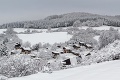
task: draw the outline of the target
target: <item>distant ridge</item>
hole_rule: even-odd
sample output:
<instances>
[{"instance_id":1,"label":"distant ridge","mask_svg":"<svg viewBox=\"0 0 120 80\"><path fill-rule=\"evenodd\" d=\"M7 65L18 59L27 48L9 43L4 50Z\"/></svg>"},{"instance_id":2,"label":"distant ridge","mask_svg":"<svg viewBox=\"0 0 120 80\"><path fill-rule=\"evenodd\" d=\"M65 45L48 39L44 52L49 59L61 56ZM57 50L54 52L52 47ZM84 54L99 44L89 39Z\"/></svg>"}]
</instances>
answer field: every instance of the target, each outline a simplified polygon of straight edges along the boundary
<instances>
[{"instance_id":1,"label":"distant ridge","mask_svg":"<svg viewBox=\"0 0 120 80\"><path fill-rule=\"evenodd\" d=\"M113 16L101 15L89 13L81 12L73 12L71 13L64 14L58 15L52 15L40 20L26 21L18 22L14 22L1 25L0 24L0 28L5 28L9 27L16 28L24 28L26 27L40 29L44 29L50 27L54 28L63 27L67 27L72 26L75 21L78 20L82 23L88 21L99 21L97 22L102 21L103 23L103 25L112 26L120 27L120 16Z\"/></svg>"}]
</instances>

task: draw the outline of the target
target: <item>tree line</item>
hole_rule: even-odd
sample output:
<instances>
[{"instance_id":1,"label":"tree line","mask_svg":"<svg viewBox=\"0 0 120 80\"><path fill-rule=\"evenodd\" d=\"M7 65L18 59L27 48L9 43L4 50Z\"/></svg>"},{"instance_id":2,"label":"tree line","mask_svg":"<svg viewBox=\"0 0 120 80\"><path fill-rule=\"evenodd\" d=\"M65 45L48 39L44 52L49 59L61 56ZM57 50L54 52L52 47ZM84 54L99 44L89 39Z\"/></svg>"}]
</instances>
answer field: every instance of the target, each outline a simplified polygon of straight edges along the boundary
<instances>
[{"instance_id":1,"label":"tree line","mask_svg":"<svg viewBox=\"0 0 120 80\"><path fill-rule=\"evenodd\" d=\"M16 28L30 28L43 29L50 28L48 27L53 28L64 27L73 26L76 21L78 21L76 22L80 21L80 25L85 26L89 26L91 27L98 26L98 27L102 25L113 26L120 27L120 19L118 15L114 16L101 15L88 13L78 12L73 12L75 13L71 13L59 15L52 15L40 20L28 21L17 22L9 23L1 25L0 24L0 28L5 28L9 27Z\"/></svg>"}]
</instances>

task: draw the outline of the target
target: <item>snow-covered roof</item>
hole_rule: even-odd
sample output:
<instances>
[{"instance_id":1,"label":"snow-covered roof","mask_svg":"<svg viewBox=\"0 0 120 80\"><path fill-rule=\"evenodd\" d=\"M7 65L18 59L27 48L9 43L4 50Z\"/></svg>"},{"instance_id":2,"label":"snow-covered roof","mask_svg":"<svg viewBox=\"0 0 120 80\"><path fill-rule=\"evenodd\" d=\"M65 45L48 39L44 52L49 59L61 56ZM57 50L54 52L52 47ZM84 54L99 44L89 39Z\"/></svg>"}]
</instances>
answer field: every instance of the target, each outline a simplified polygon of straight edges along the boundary
<instances>
[{"instance_id":1,"label":"snow-covered roof","mask_svg":"<svg viewBox=\"0 0 120 80\"><path fill-rule=\"evenodd\" d=\"M89 47L91 47L93 45L87 44L85 44Z\"/></svg>"},{"instance_id":2,"label":"snow-covered roof","mask_svg":"<svg viewBox=\"0 0 120 80\"><path fill-rule=\"evenodd\" d=\"M65 57L66 59L69 58L73 58L78 56L75 55L70 53L66 53L64 54L60 54L61 57Z\"/></svg>"},{"instance_id":3,"label":"snow-covered roof","mask_svg":"<svg viewBox=\"0 0 120 80\"><path fill-rule=\"evenodd\" d=\"M68 47L64 47L67 49L71 49L71 46L66 46Z\"/></svg>"},{"instance_id":4,"label":"snow-covered roof","mask_svg":"<svg viewBox=\"0 0 120 80\"><path fill-rule=\"evenodd\" d=\"M86 43L84 42L79 42L82 43Z\"/></svg>"},{"instance_id":5,"label":"snow-covered roof","mask_svg":"<svg viewBox=\"0 0 120 80\"><path fill-rule=\"evenodd\" d=\"M72 50L72 52L77 53L81 52L78 50Z\"/></svg>"},{"instance_id":6,"label":"snow-covered roof","mask_svg":"<svg viewBox=\"0 0 120 80\"><path fill-rule=\"evenodd\" d=\"M32 50L28 47L24 47L23 49L28 50Z\"/></svg>"},{"instance_id":7,"label":"snow-covered roof","mask_svg":"<svg viewBox=\"0 0 120 80\"><path fill-rule=\"evenodd\" d=\"M75 44L73 45L79 46L79 44Z\"/></svg>"},{"instance_id":8,"label":"snow-covered roof","mask_svg":"<svg viewBox=\"0 0 120 80\"><path fill-rule=\"evenodd\" d=\"M63 49L59 49L61 48L57 49L54 51L52 52L56 53L60 53L63 52Z\"/></svg>"},{"instance_id":9,"label":"snow-covered roof","mask_svg":"<svg viewBox=\"0 0 120 80\"><path fill-rule=\"evenodd\" d=\"M53 54L57 54L61 52L56 51L51 51L55 53Z\"/></svg>"}]
</instances>

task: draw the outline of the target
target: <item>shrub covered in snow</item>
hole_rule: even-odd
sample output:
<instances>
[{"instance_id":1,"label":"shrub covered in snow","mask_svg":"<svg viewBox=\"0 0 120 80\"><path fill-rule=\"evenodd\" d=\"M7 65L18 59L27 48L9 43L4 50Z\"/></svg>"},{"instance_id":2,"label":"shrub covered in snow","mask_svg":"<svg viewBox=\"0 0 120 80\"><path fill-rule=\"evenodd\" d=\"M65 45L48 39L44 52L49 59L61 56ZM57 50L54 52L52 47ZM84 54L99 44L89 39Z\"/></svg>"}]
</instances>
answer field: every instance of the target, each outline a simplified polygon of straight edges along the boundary
<instances>
[{"instance_id":1,"label":"shrub covered in snow","mask_svg":"<svg viewBox=\"0 0 120 80\"><path fill-rule=\"evenodd\" d=\"M41 71L42 67L45 63L46 61L39 58L40 59L33 59L35 58L32 59L29 55L21 54L22 55L17 55L11 56L8 58L9 57L4 57L0 58L1 62L0 60L0 74L1 74L8 77L17 77L20 76L18 77L23 76L27 76L28 75L38 73L36 72Z\"/></svg>"},{"instance_id":2,"label":"shrub covered in snow","mask_svg":"<svg viewBox=\"0 0 120 80\"><path fill-rule=\"evenodd\" d=\"M31 43L27 41L28 42L23 43L22 46L23 47L31 47Z\"/></svg>"},{"instance_id":3,"label":"shrub covered in snow","mask_svg":"<svg viewBox=\"0 0 120 80\"><path fill-rule=\"evenodd\" d=\"M109 28L111 29L107 31L105 31L101 34L99 40L100 38L99 42L100 40L100 49L104 47L110 43L112 43L116 40L120 39L120 35L118 31L113 28Z\"/></svg>"},{"instance_id":4,"label":"shrub covered in snow","mask_svg":"<svg viewBox=\"0 0 120 80\"><path fill-rule=\"evenodd\" d=\"M81 65L85 65L95 63L99 63L107 61L116 60L120 59L120 41L118 40L114 41L113 43L108 45L100 50L96 51L92 51L90 56L86 57L83 58L82 61Z\"/></svg>"},{"instance_id":5,"label":"shrub covered in snow","mask_svg":"<svg viewBox=\"0 0 120 80\"><path fill-rule=\"evenodd\" d=\"M8 80L8 78L2 75L0 75L0 80Z\"/></svg>"},{"instance_id":6,"label":"shrub covered in snow","mask_svg":"<svg viewBox=\"0 0 120 80\"><path fill-rule=\"evenodd\" d=\"M74 42L72 41L77 42L83 42L93 45L93 46L98 45L97 41L93 38L95 36L94 31L95 30L89 29L86 30L82 29L78 31L80 32L79 33L74 34L70 41L69 42L71 41Z\"/></svg>"}]
</instances>

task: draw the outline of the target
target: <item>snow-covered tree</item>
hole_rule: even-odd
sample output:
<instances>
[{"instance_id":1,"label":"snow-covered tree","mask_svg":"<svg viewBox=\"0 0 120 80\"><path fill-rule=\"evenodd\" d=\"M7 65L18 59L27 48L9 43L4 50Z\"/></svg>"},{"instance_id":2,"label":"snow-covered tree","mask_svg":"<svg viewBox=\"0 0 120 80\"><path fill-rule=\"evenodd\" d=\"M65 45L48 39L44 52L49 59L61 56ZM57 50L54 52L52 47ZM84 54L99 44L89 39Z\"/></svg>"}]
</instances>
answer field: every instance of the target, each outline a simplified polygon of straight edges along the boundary
<instances>
[{"instance_id":1,"label":"snow-covered tree","mask_svg":"<svg viewBox=\"0 0 120 80\"><path fill-rule=\"evenodd\" d=\"M22 46L25 47L31 47L31 43L27 41L28 42L23 43Z\"/></svg>"},{"instance_id":2,"label":"snow-covered tree","mask_svg":"<svg viewBox=\"0 0 120 80\"><path fill-rule=\"evenodd\" d=\"M32 46L33 51L34 50L38 50L37 51L41 48L42 48L42 45L43 44L39 43Z\"/></svg>"},{"instance_id":3,"label":"snow-covered tree","mask_svg":"<svg viewBox=\"0 0 120 80\"><path fill-rule=\"evenodd\" d=\"M82 25L83 24L79 21L81 20L77 20L73 23L73 27L81 27Z\"/></svg>"},{"instance_id":4,"label":"snow-covered tree","mask_svg":"<svg viewBox=\"0 0 120 80\"><path fill-rule=\"evenodd\" d=\"M5 31L6 35L12 35L17 33L17 31L16 33L12 27L7 27L7 30Z\"/></svg>"},{"instance_id":5,"label":"snow-covered tree","mask_svg":"<svg viewBox=\"0 0 120 80\"><path fill-rule=\"evenodd\" d=\"M118 31L112 28L109 29L111 30L105 31L101 34L99 40L100 38L99 42L100 40L100 48L104 47L110 43L114 42L115 40L120 39L120 35Z\"/></svg>"},{"instance_id":6,"label":"snow-covered tree","mask_svg":"<svg viewBox=\"0 0 120 80\"><path fill-rule=\"evenodd\" d=\"M8 50L6 44L6 42L4 40L1 44L0 42L0 56L7 56L8 54ZM3 44L3 42L4 42L4 43Z\"/></svg>"}]
</instances>

